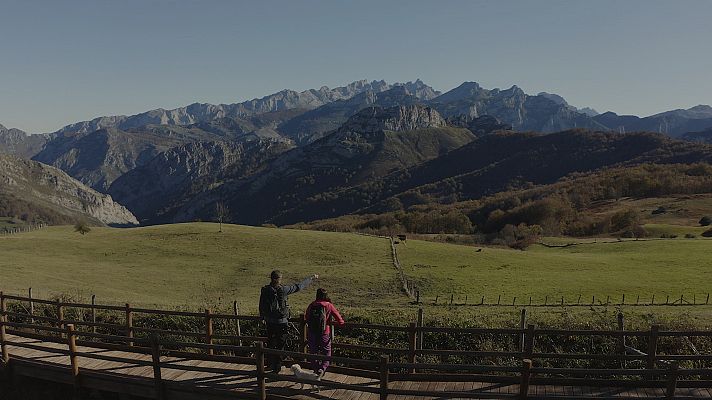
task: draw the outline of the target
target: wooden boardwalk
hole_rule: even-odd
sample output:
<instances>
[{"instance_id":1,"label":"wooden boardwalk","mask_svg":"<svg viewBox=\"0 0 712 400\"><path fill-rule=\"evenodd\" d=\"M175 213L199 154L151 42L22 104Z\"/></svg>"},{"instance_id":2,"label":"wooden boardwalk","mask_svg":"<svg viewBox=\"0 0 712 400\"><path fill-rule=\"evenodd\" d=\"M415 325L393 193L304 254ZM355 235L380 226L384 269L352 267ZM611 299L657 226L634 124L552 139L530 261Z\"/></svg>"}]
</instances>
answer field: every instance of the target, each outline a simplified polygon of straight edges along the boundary
<instances>
[{"instance_id":1,"label":"wooden boardwalk","mask_svg":"<svg viewBox=\"0 0 712 400\"><path fill-rule=\"evenodd\" d=\"M74 378L66 345L22 336L6 334L6 345L10 360L8 365L11 375L28 377L79 386L88 390L100 390L149 398L192 399L255 398L258 392L255 365L222 362L167 356L160 356L162 389L156 388L151 355L92 347L78 346L76 363L79 367L78 379ZM438 382L401 380L389 383L388 388L395 393L387 397L393 399L498 398L516 398L519 393L519 385L476 382ZM324 381L340 384L357 385L375 393L364 392L342 388L323 388L318 392L309 388L301 389L301 384L286 380L294 378L290 371L284 369L280 375L266 374L266 389L268 398L368 400L379 399L380 380L328 372ZM528 398L559 398L563 399L610 398L666 398L666 388L623 388L547 385L535 384L530 386ZM712 388L676 388L675 398L712 398ZM398 390L414 390L443 392L442 396L397 395ZM104 358L98 359L82 355L95 355Z\"/></svg>"}]
</instances>

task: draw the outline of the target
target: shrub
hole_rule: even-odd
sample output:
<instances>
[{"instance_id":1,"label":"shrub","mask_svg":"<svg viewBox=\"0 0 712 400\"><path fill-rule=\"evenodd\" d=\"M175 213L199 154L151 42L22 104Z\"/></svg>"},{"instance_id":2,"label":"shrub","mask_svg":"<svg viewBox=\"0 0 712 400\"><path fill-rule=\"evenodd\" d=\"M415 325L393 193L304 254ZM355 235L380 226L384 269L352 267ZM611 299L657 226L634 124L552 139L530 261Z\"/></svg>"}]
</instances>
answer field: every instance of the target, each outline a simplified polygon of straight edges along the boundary
<instances>
[{"instance_id":1,"label":"shrub","mask_svg":"<svg viewBox=\"0 0 712 400\"><path fill-rule=\"evenodd\" d=\"M652 216L653 215L663 214L667 212L666 208L662 206L659 207L651 212Z\"/></svg>"},{"instance_id":2,"label":"shrub","mask_svg":"<svg viewBox=\"0 0 712 400\"><path fill-rule=\"evenodd\" d=\"M701 234L704 237L712 237L712 229L708 229L710 230L707 230Z\"/></svg>"},{"instance_id":3,"label":"shrub","mask_svg":"<svg viewBox=\"0 0 712 400\"><path fill-rule=\"evenodd\" d=\"M621 236L621 237L628 238L636 238L636 239L645 237L647 235L647 231L640 225L639 224L635 224L622 231Z\"/></svg>"},{"instance_id":4,"label":"shrub","mask_svg":"<svg viewBox=\"0 0 712 400\"><path fill-rule=\"evenodd\" d=\"M82 235L84 235L90 232L91 230L87 223L83 221L78 221L74 226L74 231L79 233Z\"/></svg>"},{"instance_id":5,"label":"shrub","mask_svg":"<svg viewBox=\"0 0 712 400\"><path fill-rule=\"evenodd\" d=\"M696 235L690 233L686 233L688 234L685 234L685 238L690 239L696 238Z\"/></svg>"},{"instance_id":6,"label":"shrub","mask_svg":"<svg viewBox=\"0 0 712 400\"><path fill-rule=\"evenodd\" d=\"M540 225L530 225L520 224L516 226L510 224L506 224L499 233L496 243L500 243L506 245L511 248L522 250L526 249L538 240L543 231Z\"/></svg>"},{"instance_id":7,"label":"shrub","mask_svg":"<svg viewBox=\"0 0 712 400\"><path fill-rule=\"evenodd\" d=\"M616 231L624 230L631 231L637 226L639 226L639 217L636 211L632 210L626 210L615 213L611 218L611 230Z\"/></svg>"},{"instance_id":8,"label":"shrub","mask_svg":"<svg viewBox=\"0 0 712 400\"><path fill-rule=\"evenodd\" d=\"M700 219L699 224L702 226L708 226L712 224L712 217L708 216L704 216Z\"/></svg>"}]
</instances>

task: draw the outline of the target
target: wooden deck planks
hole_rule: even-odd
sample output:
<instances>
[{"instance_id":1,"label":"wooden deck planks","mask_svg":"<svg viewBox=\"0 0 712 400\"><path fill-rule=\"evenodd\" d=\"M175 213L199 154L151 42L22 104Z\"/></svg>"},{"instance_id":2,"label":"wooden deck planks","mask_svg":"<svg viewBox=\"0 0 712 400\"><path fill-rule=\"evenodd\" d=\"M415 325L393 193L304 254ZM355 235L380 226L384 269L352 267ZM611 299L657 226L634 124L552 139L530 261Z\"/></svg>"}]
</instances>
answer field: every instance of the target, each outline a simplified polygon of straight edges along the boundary
<instances>
[{"instance_id":1,"label":"wooden deck planks","mask_svg":"<svg viewBox=\"0 0 712 400\"><path fill-rule=\"evenodd\" d=\"M222 392L237 391L253 394L257 386L254 377L238 376L229 373L229 371L255 371L255 366L214 361L207 361L165 356L161 358L163 380ZM126 359L125 361L104 360L79 356L78 361L80 371L85 370L97 371L123 380L142 379L153 379L153 368L148 365L139 365L133 361L151 361L150 355L78 346L78 352L94 354ZM571 398L578 396L622 396L643 398L664 396L665 389L659 388L610 388L534 385L530 387L530 395L554 395ZM318 392L307 387L301 390L299 384L282 380L276 381L267 380L267 392L299 399L374 400L378 398L377 394L345 389L333 389L323 388ZM476 392L510 394L518 394L518 385L502 385L478 382L432 382L401 381L391 383L391 388L407 390L420 390L444 392ZM7 335L9 342L25 343L41 346L47 350L31 349L15 346L9 343L7 347L11 358L19 358L33 361L37 365L69 367L70 361L68 355L52 353L51 349L65 349L66 345L61 343L45 342L29 338ZM328 372L325 377L326 380L347 384L379 387L378 380L345 375ZM679 388L676 395L700 398L712 398L712 389L704 388ZM389 397L399 400L428 400L443 399L438 396L418 396L403 395ZM179 366L216 369L222 371L191 371L175 368ZM286 368L280 374L292 374Z\"/></svg>"}]
</instances>

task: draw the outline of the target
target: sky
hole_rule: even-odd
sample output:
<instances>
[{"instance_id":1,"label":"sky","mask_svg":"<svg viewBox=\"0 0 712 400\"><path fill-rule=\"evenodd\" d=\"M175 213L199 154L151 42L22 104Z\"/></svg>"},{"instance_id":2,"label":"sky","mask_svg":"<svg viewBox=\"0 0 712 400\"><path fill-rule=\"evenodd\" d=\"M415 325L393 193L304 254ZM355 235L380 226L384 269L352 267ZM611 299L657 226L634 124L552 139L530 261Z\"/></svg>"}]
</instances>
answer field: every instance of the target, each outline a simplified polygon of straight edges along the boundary
<instances>
[{"instance_id":1,"label":"sky","mask_svg":"<svg viewBox=\"0 0 712 400\"><path fill-rule=\"evenodd\" d=\"M66 1L0 0L0 124L34 133L54 131L67 124L104 115L133 114L157 108L175 108L196 102L233 103L271 94L283 89L304 90L323 86L336 87L361 79L403 82L418 79L444 92L466 81L476 81L486 88L519 86L528 93L549 92L560 94L572 105L644 116L668 110L712 103L712 1L603 0L443 1L331 1L104 0Z\"/></svg>"}]
</instances>

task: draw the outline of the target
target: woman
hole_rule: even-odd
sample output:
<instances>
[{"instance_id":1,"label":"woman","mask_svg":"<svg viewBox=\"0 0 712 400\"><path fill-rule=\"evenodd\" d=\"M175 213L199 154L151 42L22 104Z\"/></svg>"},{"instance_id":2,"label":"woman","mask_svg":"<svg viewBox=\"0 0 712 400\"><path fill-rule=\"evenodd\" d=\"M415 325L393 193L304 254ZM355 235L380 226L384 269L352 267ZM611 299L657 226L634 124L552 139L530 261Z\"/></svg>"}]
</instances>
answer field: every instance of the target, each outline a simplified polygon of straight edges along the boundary
<instances>
[{"instance_id":1,"label":"woman","mask_svg":"<svg viewBox=\"0 0 712 400\"><path fill-rule=\"evenodd\" d=\"M310 353L331 356L332 352L331 345L331 325L343 326L345 323L342 317L336 308L331 302L325 289L319 288L316 294L316 300L309 305L304 316L308 326L308 343ZM313 360L312 364L314 372L321 378L329 365L329 360Z\"/></svg>"}]
</instances>

